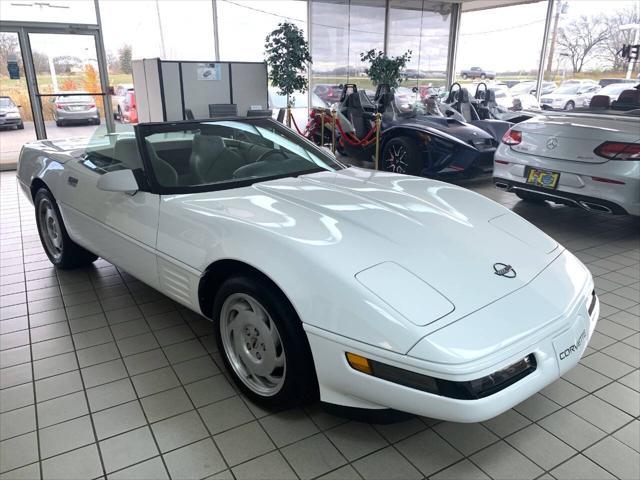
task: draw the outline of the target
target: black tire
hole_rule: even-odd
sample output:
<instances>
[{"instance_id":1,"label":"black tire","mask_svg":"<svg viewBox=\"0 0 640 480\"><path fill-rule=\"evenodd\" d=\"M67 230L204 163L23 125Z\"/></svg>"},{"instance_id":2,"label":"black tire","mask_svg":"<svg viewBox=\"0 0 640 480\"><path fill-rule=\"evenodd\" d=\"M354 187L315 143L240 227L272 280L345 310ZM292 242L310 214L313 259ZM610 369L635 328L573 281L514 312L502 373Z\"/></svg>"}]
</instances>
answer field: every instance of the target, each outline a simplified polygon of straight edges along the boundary
<instances>
[{"instance_id":1,"label":"black tire","mask_svg":"<svg viewBox=\"0 0 640 480\"><path fill-rule=\"evenodd\" d=\"M461 76L462 79L466 80L468 77L469 76L465 73L464 72Z\"/></svg>"},{"instance_id":2,"label":"black tire","mask_svg":"<svg viewBox=\"0 0 640 480\"><path fill-rule=\"evenodd\" d=\"M19 130L23 130L24 128L24 124L22 121L21 123L17 125L17 129Z\"/></svg>"},{"instance_id":3,"label":"black tire","mask_svg":"<svg viewBox=\"0 0 640 480\"><path fill-rule=\"evenodd\" d=\"M564 110L573 110L575 107L575 103L573 101L569 101L565 106Z\"/></svg>"},{"instance_id":4,"label":"black tire","mask_svg":"<svg viewBox=\"0 0 640 480\"><path fill-rule=\"evenodd\" d=\"M45 188L40 188L37 192L34 198L34 202L36 214L36 220L39 236L44 249L51 262L57 267L63 269L71 269L87 265L95 261L99 257L75 243L69 236L66 230L60 211L54 198L50 191ZM57 237L60 245L59 251L54 252L51 241L46 238L50 238L47 226L43 224L44 219L41 211L51 205L50 213L56 224Z\"/></svg>"},{"instance_id":5,"label":"black tire","mask_svg":"<svg viewBox=\"0 0 640 480\"><path fill-rule=\"evenodd\" d=\"M223 283L216 295L213 306L213 316L216 327L216 339L222 359L234 382L243 393L253 401L268 408L288 408L312 402L319 398L318 385L311 351L301 322L294 309L281 291L266 279L249 275L241 275L230 278ZM227 301L239 295L248 295L257 301L266 311L277 328L285 360L282 376L284 380L277 392L267 395L258 394L248 387L236 372L230 361L230 355L224 345L222 323L226 321L221 316L223 307Z\"/></svg>"},{"instance_id":6,"label":"black tire","mask_svg":"<svg viewBox=\"0 0 640 480\"><path fill-rule=\"evenodd\" d=\"M543 197L532 192L516 190L515 192L518 197L522 200L526 202L540 204L542 204L546 201Z\"/></svg>"},{"instance_id":7,"label":"black tire","mask_svg":"<svg viewBox=\"0 0 640 480\"><path fill-rule=\"evenodd\" d=\"M123 117L121 108L118 104L117 111L117 112L115 116L115 119L120 121L121 122L123 121Z\"/></svg>"},{"instance_id":8,"label":"black tire","mask_svg":"<svg viewBox=\"0 0 640 480\"><path fill-rule=\"evenodd\" d=\"M63 126L63 122L59 120L55 120L56 126L61 127Z\"/></svg>"},{"instance_id":9,"label":"black tire","mask_svg":"<svg viewBox=\"0 0 640 480\"><path fill-rule=\"evenodd\" d=\"M486 73L485 75L484 73L480 75L480 78L484 80L485 78L486 80Z\"/></svg>"},{"instance_id":10,"label":"black tire","mask_svg":"<svg viewBox=\"0 0 640 480\"><path fill-rule=\"evenodd\" d=\"M395 137L388 141L385 145L382 151L382 155L379 168L386 171L410 175L420 175L423 168L423 161L421 157L419 149L414 140L408 137ZM406 152L404 157L401 156L402 148Z\"/></svg>"},{"instance_id":11,"label":"black tire","mask_svg":"<svg viewBox=\"0 0 640 480\"><path fill-rule=\"evenodd\" d=\"M101 119L99 117L95 119L94 118L93 123L96 125L100 125L101 123Z\"/></svg>"}]
</instances>

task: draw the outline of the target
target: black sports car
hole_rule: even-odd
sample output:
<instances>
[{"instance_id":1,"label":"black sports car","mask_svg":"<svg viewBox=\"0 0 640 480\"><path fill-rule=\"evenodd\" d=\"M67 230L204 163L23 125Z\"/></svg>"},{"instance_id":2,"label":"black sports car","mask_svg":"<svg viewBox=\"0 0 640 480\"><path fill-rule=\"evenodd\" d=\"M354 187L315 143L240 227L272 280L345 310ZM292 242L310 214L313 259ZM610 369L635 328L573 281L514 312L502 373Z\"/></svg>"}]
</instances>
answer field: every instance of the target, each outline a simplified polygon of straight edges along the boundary
<instances>
[{"instance_id":1,"label":"black sports car","mask_svg":"<svg viewBox=\"0 0 640 480\"><path fill-rule=\"evenodd\" d=\"M377 113L381 113L380 156L378 169L421 176L435 176L451 174L470 176L492 170L493 156L498 144L498 139L482 129L460 120L442 115L434 99L428 99L425 103L417 102L412 110L406 112L406 104L402 109L397 105L393 90L385 85L378 86L373 101L353 84L346 84L343 89L337 108L336 134L337 148L340 153L364 161L373 161L375 154L375 119ZM308 137L320 145L330 143L332 132L332 119L328 111L313 110L307 130ZM323 116L325 121L324 139L321 139L320 121Z\"/></svg>"}]
</instances>

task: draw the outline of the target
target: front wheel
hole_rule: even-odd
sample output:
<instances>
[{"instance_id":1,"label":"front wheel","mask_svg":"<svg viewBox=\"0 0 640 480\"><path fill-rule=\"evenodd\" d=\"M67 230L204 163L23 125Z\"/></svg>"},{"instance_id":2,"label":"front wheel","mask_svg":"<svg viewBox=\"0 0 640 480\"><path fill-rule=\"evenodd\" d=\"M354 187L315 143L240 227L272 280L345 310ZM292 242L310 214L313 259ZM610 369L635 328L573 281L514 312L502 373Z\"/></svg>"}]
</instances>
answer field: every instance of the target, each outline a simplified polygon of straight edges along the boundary
<instances>
[{"instance_id":1,"label":"front wheel","mask_svg":"<svg viewBox=\"0 0 640 480\"><path fill-rule=\"evenodd\" d=\"M419 175L423 167L423 163L420 157L420 152L415 143L410 137L396 137L388 141L384 147L382 153L382 158L381 167L386 171L403 174L414 175Z\"/></svg>"},{"instance_id":2,"label":"front wheel","mask_svg":"<svg viewBox=\"0 0 640 480\"><path fill-rule=\"evenodd\" d=\"M40 188L36 194L34 200L37 227L41 242L48 257L55 266L64 269L68 269L87 265L95 261L98 257L77 244L69 237L65 227L58 207L52 194L45 188Z\"/></svg>"},{"instance_id":3,"label":"front wheel","mask_svg":"<svg viewBox=\"0 0 640 480\"><path fill-rule=\"evenodd\" d=\"M24 128L24 124L22 121L19 125L18 123L17 129L19 130L23 130Z\"/></svg>"},{"instance_id":4,"label":"front wheel","mask_svg":"<svg viewBox=\"0 0 640 480\"><path fill-rule=\"evenodd\" d=\"M565 110L573 110L575 107L575 103L573 101L568 101L565 107Z\"/></svg>"},{"instance_id":5,"label":"front wheel","mask_svg":"<svg viewBox=\"0 0 640 480\"><path fill-rule=\"evenodd\" d=\"M465 73L464 72L461 76L462 79L466 80L468 77L469 76Z\"/></svg>"},{"instance_id":6,"label":"front wheel","mask_svg":"<svg viewBox=\"0 0 640 480\"><path fill-rule=\"evenodd\" d=\"M300 320L295 311L286 298L273 284L262 278L247 276L238 276L229 279L221 286L214 301L213 313L218 329L217 341L224 362L237 386L251 399L257 403L272 408L286 408L300 405L318 399L318 389L314 365L309 345Z\"/></svg>"}]
</instances>

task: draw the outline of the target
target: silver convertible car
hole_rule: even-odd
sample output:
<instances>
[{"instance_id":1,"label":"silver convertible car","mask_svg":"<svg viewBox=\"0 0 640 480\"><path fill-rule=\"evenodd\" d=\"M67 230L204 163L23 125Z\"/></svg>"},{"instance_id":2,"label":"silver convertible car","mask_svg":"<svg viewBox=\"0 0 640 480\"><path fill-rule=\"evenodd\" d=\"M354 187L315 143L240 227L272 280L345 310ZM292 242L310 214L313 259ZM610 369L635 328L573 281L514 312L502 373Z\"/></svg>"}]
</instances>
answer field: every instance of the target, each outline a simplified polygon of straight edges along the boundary
<instances>
[{"instance_id":1,"label":"silver convertible car","mask_svg":"<svg viewBox=\"0 0 640 480\"><path fill-rule=\"evenodd\" d=\"M19 161L18 184L33 203L41 240L52 263L63 269L89 264L99 255L183 305L212 320L222 358L239 388L257 403L281 408L317 399L332 405L370 410L393 409L436 418L465 422L485 421L527 399L578 363L594 330L600 309L592 278L586 267L560 244L511 211L469 190L424 178L346 167L325 151L269 118L233 118L216 120L137 124L134 134L116 134L85 140L38 141L24 146Z\"/></svg>"}]
</instances>

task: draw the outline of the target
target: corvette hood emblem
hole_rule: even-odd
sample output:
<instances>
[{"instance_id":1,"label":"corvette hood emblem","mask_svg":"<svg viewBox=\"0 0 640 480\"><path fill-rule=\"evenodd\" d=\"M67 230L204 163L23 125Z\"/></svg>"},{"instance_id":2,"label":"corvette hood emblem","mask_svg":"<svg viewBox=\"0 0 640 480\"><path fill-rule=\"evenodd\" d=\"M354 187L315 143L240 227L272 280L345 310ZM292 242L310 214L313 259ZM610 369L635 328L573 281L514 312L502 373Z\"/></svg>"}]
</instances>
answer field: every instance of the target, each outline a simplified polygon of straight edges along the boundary
<instances>
[{"instance_id":1,"label":"corvette hood emblem","mask_svg":"<svg viewBox=\"0 0 640 480\"><path fill-rule=\"evenodd\" d=\"M493 266L495 275L502 276L508 278L516 278L516 272L511 265L509 265L502 263L495 263Z\"/></svg>"},{"instance_id":2,"label":"corvette hood emblem","mask_svg":"<svg viewBox=\"0 0 640 480\"><path fill-rule=\"evenodd\" d=\"M558 145L558 138L556 137L551 137L546 141L546 145L547 149L551 150L556 148Z\"/></svg>"}]
</instances>

